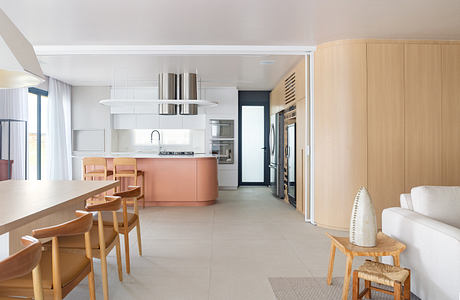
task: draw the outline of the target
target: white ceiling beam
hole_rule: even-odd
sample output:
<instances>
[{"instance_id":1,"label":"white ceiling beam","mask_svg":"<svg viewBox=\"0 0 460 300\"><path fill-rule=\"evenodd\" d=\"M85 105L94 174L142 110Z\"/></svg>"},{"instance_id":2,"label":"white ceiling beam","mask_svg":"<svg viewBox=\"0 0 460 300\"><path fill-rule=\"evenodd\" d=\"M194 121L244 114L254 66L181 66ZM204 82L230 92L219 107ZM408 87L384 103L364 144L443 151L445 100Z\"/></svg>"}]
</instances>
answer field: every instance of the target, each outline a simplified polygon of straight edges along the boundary
<instances>
[{"instance_id":1,"label":"white ceiling beam","mask_svg":"<svg viewBox=\"0 0 460 300\"><path fill-rule=\"evenodd\" d=\"M226 45L41 45L33 47L38 56L86 55L176 55L302 55L313 52L316 47L310 46L270 46Z\"/></svg>"}]
</instances>

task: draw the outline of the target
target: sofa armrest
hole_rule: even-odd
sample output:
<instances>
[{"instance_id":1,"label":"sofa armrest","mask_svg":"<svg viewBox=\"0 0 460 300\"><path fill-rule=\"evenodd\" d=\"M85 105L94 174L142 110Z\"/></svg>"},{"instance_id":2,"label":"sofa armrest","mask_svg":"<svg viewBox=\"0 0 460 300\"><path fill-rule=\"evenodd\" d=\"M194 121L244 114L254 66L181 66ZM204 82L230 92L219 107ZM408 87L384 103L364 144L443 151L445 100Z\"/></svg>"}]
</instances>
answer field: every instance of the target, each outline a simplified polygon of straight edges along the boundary
<instances>
[{"instance_id":1,"label":"sofa armrest","mask_svg":"<svg viewBox=\"0 0 460 300\"><path fill-rule=\"evenodd\" d=\"M400 207L403 208L411 210L414 210L413 207L411 195L412 194L409 193L405 194L401 194L400 197Z\"/></svg>"},{"instance_id":2,"label":"sofa armrest","mask_svg":"<svg viewBox=\"0 0 460 300\"><path fill-rule=\"evenodd\" d=\"M407 209L399 208L388 208L383 211L382 216L382 231L386 234L406 244L407 248L401 255L401 266L411 269L411 291L419 297L423 299L448 299L457 300L460 290L460 229L430 218Z\"/></svg>"}]
</instances>

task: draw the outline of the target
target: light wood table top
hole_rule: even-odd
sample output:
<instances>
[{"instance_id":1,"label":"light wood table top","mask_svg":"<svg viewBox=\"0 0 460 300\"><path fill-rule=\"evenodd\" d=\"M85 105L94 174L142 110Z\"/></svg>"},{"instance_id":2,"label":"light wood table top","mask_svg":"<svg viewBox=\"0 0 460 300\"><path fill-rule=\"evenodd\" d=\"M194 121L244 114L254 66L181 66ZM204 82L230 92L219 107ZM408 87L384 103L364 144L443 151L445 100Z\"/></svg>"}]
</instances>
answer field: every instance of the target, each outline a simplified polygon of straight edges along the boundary
<instances>
[{"instance_id":1,"label":"light wood table top","mask_svg":"<svg viewBox=\"0 0 460 300\"><path fill-rule=\"evenodd\" d=\"M119 181L49 181L43 180L39 181L23 180L10 180L6 181L0 181L0 235L36 220L42 217L61 210L66 207L85 200L93 196L104 192L119 185Z\"/></svg>"}]
</instances>

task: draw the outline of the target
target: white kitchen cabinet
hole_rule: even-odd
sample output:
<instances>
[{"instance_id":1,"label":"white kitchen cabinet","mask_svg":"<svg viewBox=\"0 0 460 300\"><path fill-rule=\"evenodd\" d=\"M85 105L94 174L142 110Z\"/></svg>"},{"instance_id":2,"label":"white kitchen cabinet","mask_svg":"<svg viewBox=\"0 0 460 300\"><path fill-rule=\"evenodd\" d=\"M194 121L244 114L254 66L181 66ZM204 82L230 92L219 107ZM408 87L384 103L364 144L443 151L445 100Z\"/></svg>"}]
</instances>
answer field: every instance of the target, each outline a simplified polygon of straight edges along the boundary
<instances>
[{"instance_id":1,"label":"white kitchen cabinet","mask_svg":"<svg viewBox=\"0 0 460 300\"><path fill-rule=\"evenodd\" d=\"M184 129L206 129L206 115L200 114L202 115L183 116L183 125L182 125Z\"/></svg>"},{"instance_id":2,"label":"white kitchen cabinet","mask_svg":"<svg viewBox=\"0 0 460 300\"><path fill-rule=\"evenodd\" d=\"M172 116L165 115L161 115L159 119L159 129L182 129L183 127L183 117L180 115L170 115Z\"/></svg>"},{"instance_id":3,"label":"white kitchen cabinet","mask_svg":"<svg viewBox=\"0 0 460 300\"><path fill-rule=\"evenodd\" d=\"M154 129L159 128L160 124L160 116L156 115L149 114L145 114L143 115L137 115L137 129Z\"/></svg>"},{"instance_id":4,"label":"white kitchen cabinet","mask_svg":"<svg viewBox=\"0 0 460 300\"><path fill-rule=\"evenodd\" d=\"M111 114L133 114L135 111L135 107L131 105L118 105L116 106L112 106L110 107L111 111Z\"/></svg>"},{"instance_id":5,"label":"white kitchen cabinet","mask_svg":"<svg viewBox=\"0 0 460 300\"><path fill-rule=\"evenodd\" d=\"M113 129L136 129L137 125L137 116L133 114L116 114L118 115L113 115Z\"/></svg>"}]
</instances>

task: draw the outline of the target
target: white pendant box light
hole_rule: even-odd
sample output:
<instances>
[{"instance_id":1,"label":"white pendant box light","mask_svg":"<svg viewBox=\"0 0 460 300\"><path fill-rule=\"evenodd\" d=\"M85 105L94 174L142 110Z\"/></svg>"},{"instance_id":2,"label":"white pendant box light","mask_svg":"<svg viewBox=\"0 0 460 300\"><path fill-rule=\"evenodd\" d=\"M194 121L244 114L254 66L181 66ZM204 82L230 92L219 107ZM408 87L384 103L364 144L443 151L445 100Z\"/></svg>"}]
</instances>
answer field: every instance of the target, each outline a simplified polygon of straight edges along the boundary
<instances>
[{"instance_id":1,"label":"white pendant box light","mask_svg":"<svg viewBox=\"0 0 460 300\"><path fill-rule=\"evenodd\" d=\"M45 79L38 61L32 46L24 36L3 11L0 8L0 88L17 88L37 85L44 81Z\"/></svg>"},{"instance_id":2,"label":"white pendant box light","mask_svg":"<svg viewBox=\"0 0 460 300\"><path fill-rule=\"evenodd\" d=\"M365 247L372 247L376 246L377 226L377 222L376 218L375 209L370 196L368 192L365 187L361 187L355 198L353 206L351 218L350 222L349 237L350 242L355 245Z\"/></svg>"}]
</instances>

